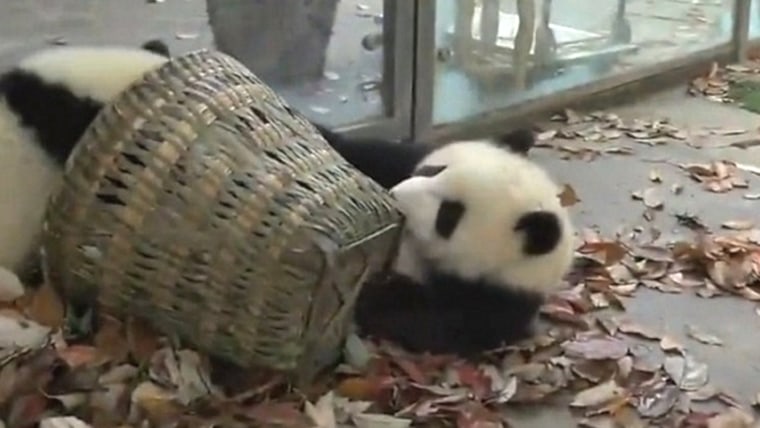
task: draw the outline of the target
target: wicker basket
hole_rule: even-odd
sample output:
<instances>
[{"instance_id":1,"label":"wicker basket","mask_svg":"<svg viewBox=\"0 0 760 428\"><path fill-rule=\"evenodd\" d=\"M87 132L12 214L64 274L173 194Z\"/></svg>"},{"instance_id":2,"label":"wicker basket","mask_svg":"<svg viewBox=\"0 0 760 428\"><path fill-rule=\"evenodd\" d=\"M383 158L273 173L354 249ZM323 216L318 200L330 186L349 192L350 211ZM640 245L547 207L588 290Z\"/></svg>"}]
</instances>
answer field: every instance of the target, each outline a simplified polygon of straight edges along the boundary
<instances>
[{"instance_id":1,"label":"wicker basket","mask_svg":"<svg viewBox=\"0 0 760 428\"><path fill-rule=\"evenodd\" d=\"M210 353L247 366L255 365L288 371L306 379L338 356L360 283L387 262L398 239L399 217L384 189L353 168L328 145L309 122L288 108L285 102L241 64L225 54L203 50L178 57L142 78L102 111L84 135L67 164L63 189L50 202L44 239L47 278L71 300L92 303L95 297L104 308L145 318L158 329L184 339Z\"/></svg>"}]
</instances>

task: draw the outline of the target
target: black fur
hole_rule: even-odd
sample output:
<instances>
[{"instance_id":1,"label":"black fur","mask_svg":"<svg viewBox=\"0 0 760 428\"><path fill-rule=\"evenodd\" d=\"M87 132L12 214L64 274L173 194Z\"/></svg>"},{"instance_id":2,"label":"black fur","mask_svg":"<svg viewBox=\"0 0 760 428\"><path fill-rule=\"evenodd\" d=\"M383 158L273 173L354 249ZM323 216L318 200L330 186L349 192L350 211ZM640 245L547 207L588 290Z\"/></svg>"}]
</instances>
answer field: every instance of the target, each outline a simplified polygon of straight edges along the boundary
<instances>
[{"instance_id":1,"label":"black fur","mask_svg":"<svg viewBox=\"0 0 760 428\"><path fill-rule=\"evenodd\" d=\"M405 141L397 142L385 139L373 138L348 138L327 129L322 125L314 124L325 140L353 166L388 190L413 175L414 169L422 159L441 145L430 143ZM525 155L534 144L533 132L529 130L521 129L500 136L494 139L498 145L512 151Z\"/></svg>"},{"instance_id":2,"label":"black fur","mask_svg":"<svg viewBox=\"0 0 760 428\"><path fill-rule=\"evenodd\" d=\"M554 250L560 241L562 233L562 226L559 219L554 213L547 211L538 211L523 215L518 221L514 227L514 231L522 231L524 235L523 251L526 255L537 256L547 254Z\"/></svg>"},{"instance_id":3,"label":"black fur","mask_svg":"<svg viewBox=\"0 0 760 428\"><path fill-rule=\"evenodd\" d=\"M46 82L37 75L21 69L15 68L0 76L0 97L4 97L10 109L18 115L22 126L35 133L41 147L58 165L62 166L84 132L103 106L101 102L88 97L79 97L73 93L65 85ZM162 46L167 47L159 40L152 40L143 44L143 49L154 52Z\"/></svg>"},{"instance_id":4,"label":"black fur","mask_svg":"<svg viewBox=\"0 0 760 428\"><path fill-rule=\"evenodd\" d=\"M424 165L413 172L413 176L433 177L435 176L447 168L447 166L433 165Z\"/></svg>"},{"instance_id":5,"label":"black fur","mask_svg":"<svg viewBox=\"0 0 760 428\"><path fill-rule=\"evenodd\" d=\"M90 98L79 98L63 85L45 82L39 76L20 69L14 69L0 77L0 97L4 97L10 109L18 115L22 126L35 133L43 150L57 163L62 166L71 152L76 143L102 107L102 104Z\"/></svg>"},{"instance_id":6,"label":"black fur","mask_svg":"<svg viewBox=\"0 0 760 428\"><path fill-rule=\"evenodd\" d=\"M494 140L502 146L509 149L514 152L524 155L528 154L530 150L535 144L535 136L531 129L522 128L496 137Z\"/></svg>"},{"instance_id":7,"label":"black fur","mask_svg":"<svg viewBox=\"0 0 760 428\"><path fill-rule=\"evenodd\" d=\"M170 50L167 44L163 40L157 39L153 39L144 43L141 48L165 57L170 58Z\"/></svg>"},{"instance_id":8,"label":"black fur","mask_svg":"<svg viewBox=\"0 0 760 428\"><path fill-rule=\"evenodd\" d=\"M465 205L458 201L453 201L445 200L440 205L436 214L435 227L436 233L445 239L449 239L457 227L466 210Z\"/></svg>"},{"instance_id":9,"label":"black fur","mask_svg":"<svg viewBox=\"0 0 760 428\"><path fill-rule=\"evenodd\" d=\"M532 325L543 299L541 294L515 290L489 283L484 280L472 282L440 272L434 274L424 286L409 279L393 275L385 280L366 284L359 295L355 309L355 319L360 334L393 342L412 352L430 352L436 354L455 354L466 357L475 357L483 352L530 337L533 333Z\"/></svg>"}]
</instances>

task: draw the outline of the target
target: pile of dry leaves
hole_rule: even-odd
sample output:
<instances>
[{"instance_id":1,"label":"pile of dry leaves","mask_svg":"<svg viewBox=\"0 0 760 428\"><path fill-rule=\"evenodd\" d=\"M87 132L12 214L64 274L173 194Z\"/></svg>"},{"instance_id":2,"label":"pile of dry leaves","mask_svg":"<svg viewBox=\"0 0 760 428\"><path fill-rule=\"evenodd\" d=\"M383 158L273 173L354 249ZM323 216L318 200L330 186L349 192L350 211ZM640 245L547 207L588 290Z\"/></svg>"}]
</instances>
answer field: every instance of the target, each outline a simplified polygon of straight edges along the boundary
<instances>
[{"instance_id":1,"label":"pile of dry leaves","mask_svg":"<svg viewBox=\"0 0 760 428\"><path fill-rule=\"evenodd\" d=\"M667 247L649 245L631 248L618 241L606 241L588 231L578 252L578 266L568 278L569 287L551 298L541 310L550 325L537 337L517 347L492 351L477 364L448 356L410 355L388 344L373 344L351 335L346 343L344 364L307 390L295 390L274 373L252 373L226 367L188 349L180 349L136 320L121 321L105 316L99 320L97 334L70 336L78 327L65 318L61 302L49 286L25 294L16 277L4 270L0 276L0 342L0 411L6 427L30 427L39 422L42 427L129 426L267 426L328 428L342 426L373 427L405 427L422 422L467 428L509 427L509 405L567 404L584 427L644 427L653 421L667 427L752 427L754 417L740 408L736 397L710 381L708 367L672 336L638 324L625 317L625 301L641 286L669 293L695 292L705 298L727 293L759 301L760 231L739 231L730 236L701 235L693 242L680 242ZM689 326L689 336L703 343L721 347L721 339L695 326ZM718 402L725 411L711 412L697 410L700 402Z\"/></svg>"},{"instance_id":2,"label":"pile of dry leaves","mask_svg":"<svg viewBox=\"0 0 760 428\"><path fill-rule=\"evenodd\" d=\"M552 117L552 121L564 123L560 128L548 130L537 134L537 146L553 148L561 152L564 159L577 158L585 160L593 160L603 154L615 154L630 155L634 153L631 147L624 145L614 145L609 143L626 140L651 146L663 144L673 141L686 141L688 137L687 132L673 125L666 119L653 120L635 119L627 123L615 113L597 111L586 114L582 114L566 108L562 113ZM607 143L593 146L573 144L560 144L561 140L592 143Z\"/></svg>"},{"instance_id":3,"label":"pile of dry leaves","mask_svg":"<svg viewBox=\"0 0 760 428\"><path fill-rule=\"evenodd\" d=\"M702 96L709 100L724 103L731 103L735 101L728 97L732 82L745 78L749 75L760 73L760 65L756 60L747 64L732 64L722 67L717 63L712 63L709 71L703 76L698 77L690 82L688 91L690 95L698 96Z\"/></svg>"}]
</instances>

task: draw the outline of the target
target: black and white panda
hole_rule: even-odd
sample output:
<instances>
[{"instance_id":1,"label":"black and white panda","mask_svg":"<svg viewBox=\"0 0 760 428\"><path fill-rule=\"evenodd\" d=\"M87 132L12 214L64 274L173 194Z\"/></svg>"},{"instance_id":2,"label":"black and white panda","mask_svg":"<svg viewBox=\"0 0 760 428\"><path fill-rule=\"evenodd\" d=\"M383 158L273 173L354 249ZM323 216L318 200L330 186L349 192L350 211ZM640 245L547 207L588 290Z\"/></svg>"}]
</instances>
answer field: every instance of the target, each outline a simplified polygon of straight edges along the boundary
<instances>
[{"instance_id":1,"label":"black and white panda","mask_svg":"<svg viewBox=\"0 0 760 428\"><path fill-rule=\"evenodd\" d=\"M558 196L560 189L542 167L526 157L484 142L452 143L421 160L412 177L390 189L405 217L404 234L395 267L395 275L384 281L366 284L360 293L355 309L355 321L361 335L388 340L414 352L426 352L471 356L529 337L544 296L560 287L572 264L574 231L568 211L561 204Z\"/></svg>"},{"instance_id":2,"label":"black and white panda","mask_svg":"<svg viewBox=\"0 0 760 428\"><path fill-rule=\"evenodd\" d=\"M449 156L456 157L461 148L471 143L487 143L521 155L526 155L536 142L533 132L529 129L519 129L494 137L475 140L461 140L439 144L407 141L397 142L379 138L350 138L334 132L319 124L314 123L315 127L332 148L357 169L388 190L411 176L414 171L426 157L435 156Z\"/></svg>"},{"instance_id":3,"label":"black and white panda","mask_svg":"<svg viewBox=\"0 0 760 428\"><path fill-rule=\"evenodd\" d=\"M0 75L0 264L19 273L26 282L39 280L38 242L45 208L50 195L60 183L64 164L76 143L103 106L141 76L168 60L168 48L161 40L150 40L140 47L92 46L64 46L47 48L36 52L23 59L14 67Z\"/></svg>"}]
</instances>

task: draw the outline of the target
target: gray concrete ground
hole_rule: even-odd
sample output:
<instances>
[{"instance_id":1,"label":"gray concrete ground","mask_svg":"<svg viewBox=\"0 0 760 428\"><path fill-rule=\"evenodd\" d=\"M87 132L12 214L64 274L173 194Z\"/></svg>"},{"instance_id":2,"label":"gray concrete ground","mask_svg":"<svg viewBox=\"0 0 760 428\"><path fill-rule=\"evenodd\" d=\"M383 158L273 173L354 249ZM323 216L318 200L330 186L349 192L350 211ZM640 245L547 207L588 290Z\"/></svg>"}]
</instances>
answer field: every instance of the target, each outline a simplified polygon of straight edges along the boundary
<instances>
[{"instance_id":1,"label":"gray concrete ground","mask_svg":"<svg viewBox=\"0 0 760 428\"><path fill-rule=\"evenodd\" d=\"M691 97L680 87L609 111L618 114L623 120L668 118L679 128L695 132L711 127L723 129L746 129L747 134L730 137L709 136L701 149L689 147L684 141L651 147L625 139L604 143L587 143L632 147L635 151L634 156L608 155L589 161L560 159L559 152L551 149L536 149L534 156L549 168L558 181L572 185L583 201L572 208L578 227L593 227L609 237L623 228L629 232L635 226L655 227L663 232L663 241L674 237L689 240L692 232L677 225L674 214L686 212L696 215L712 230L719 231L721 223L728 220L743 219L760 222L760 201L742 199L743 193L756 193L760 187L760 177L746 173L742 175L750 181L750 189L720 194L706 192L676 167L650 160L667 160L686 163L701 163L724 159L760 167L760 148L743 149L720 147L735 141L759 137L757 128L760 116L729 106ZM760 306L736 297L701 298L690 293L668 294L642 289L632 298L626 300L628 316L640 324L670 334L680 340L689 350L709 364L711 381L714 385L727 390L748 407L760 389L760 317L754 312ZM676 182L684 186L683 193L666 199L664 209L649 223L643 217L644 207L642 202L631 199L631 192L653 186L648 177L653 168L658 170L667 189ZM568 427L576 426L564 406L541 412L530 409L523 414L510 412L517 428ZM685 328L687 324L696 325L720 337L725 342L722 347L704 345L686 337ZM546 126L558 126L547 121Z\"/></svg>"}]
</instances>

